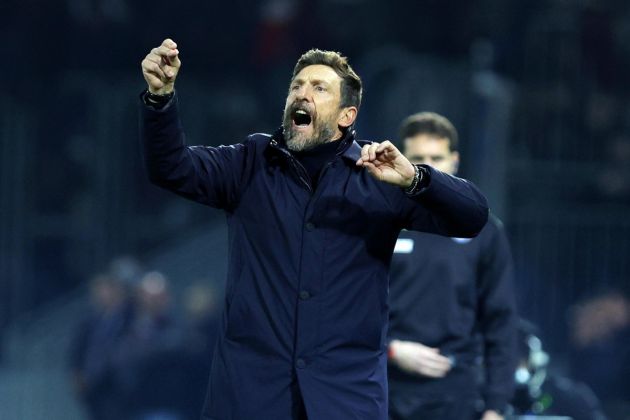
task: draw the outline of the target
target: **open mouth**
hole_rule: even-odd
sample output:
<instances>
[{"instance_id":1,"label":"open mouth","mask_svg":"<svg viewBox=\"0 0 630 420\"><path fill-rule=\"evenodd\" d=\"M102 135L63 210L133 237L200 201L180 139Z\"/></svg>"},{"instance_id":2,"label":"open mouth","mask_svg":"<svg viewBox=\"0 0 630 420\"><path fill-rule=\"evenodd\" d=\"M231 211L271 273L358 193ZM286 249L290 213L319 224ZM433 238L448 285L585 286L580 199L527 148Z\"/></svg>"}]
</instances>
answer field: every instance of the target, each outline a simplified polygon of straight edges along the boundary
<instances>
[{"instance_id":1,"label":"open mouth","mask_svg":"<svg viewBox=\"0 0 630 420\"><path fill-rule=\"evenodd\" d=\"M312 118L309 112L303 109L295 109L292 113L292 120L294 124L298 127L306 127L310 125L312 121Z\"/></svg>"}]
</instances>

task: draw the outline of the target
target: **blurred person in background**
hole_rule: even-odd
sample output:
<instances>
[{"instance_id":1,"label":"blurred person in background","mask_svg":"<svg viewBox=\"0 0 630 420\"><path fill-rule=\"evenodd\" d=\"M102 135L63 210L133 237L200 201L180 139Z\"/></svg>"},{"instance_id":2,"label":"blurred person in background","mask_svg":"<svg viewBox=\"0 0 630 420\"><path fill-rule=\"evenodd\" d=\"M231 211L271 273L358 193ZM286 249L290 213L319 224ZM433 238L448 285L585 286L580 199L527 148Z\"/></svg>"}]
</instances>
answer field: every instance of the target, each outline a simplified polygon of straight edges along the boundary
<instances>
[{"instance_id":1,"label":"blurred person in background","mask_svg":"<svg viewBox=\"0 0 630 420\"><path fill-rule=\"evenodd\" d=\"M514 377L516 385L515 395L510 404L512 414L522 416L560 416L569 417L574 420L605 420L605 416L601 410L599 401L595 395L585 384L576 382L568 378L559 376L552 373L548 370L550 358L544 350L535 325L521 319L519 323L518 336L518 365Z\"/></svg>"},{"instance_id":2,"label":"blurred person in background","mask_svg":"<svg viewBox=\"0 0 630 420\"><path fill-rule=\"evenodd\" d=\"M78 326L71 343L70 354L70 367L72 372L74 388L77 396L84 404L89 418L97 420L113 420L123 418L124 405L115 378L112 357L127 329L131 318L131 311L128 302L126 288L120 279L109 274L98 274L90 281L90 312Z\"/></svg>"},{"instance_id":3,"label":"blurred person in background","mask_svg":"<svg viewBox=\"0 0 630 420\"><path fill-rule=\"evenodd\" d=\"M402 227L453 236L475 236L485 224L488 211L484 197L472 184L424 165L412 165L389 140L382 143L356 142L353 127L361 101L361 81L342 55L330 51L310 50L298 60L291 79L283 116L283 125L274 135L252 134L243 143L218 147L185 147L174 83L181 66L177 44L168 38L146 56L141 65L148 89L141 96L141 132L147 171L152 182L187 198L225 211L229 230L229 264L225 308L213 359L204 418L209 419L340 419L353 418L383 420L387 418L386 338L388 269L396 238Z\"/></svg>"},{"instance_id":4,"label":"blurred person in background","mask_svg":"<svg viewBox=\"0 0 630 420\"><path fill-rule=\"evenodd\" d=\"M606 158L605 166L595 179L596 183L595 190L596 197L608 201L621 203L626 202L630 202L630 135L628 135L626 130L611 137L605 146ZM593 188L590 188L591 194L593 193Z\"/></svg>"},{"instance_id":5,"label":"blurred person in background","mask_svg":"<svg viewBox=\"0 0 630 420\"><path fill-rule=\"evenodd\" d=\"M485 420L501 419L512 394L515 361L516 313L513 292L513 268L509 245L501 222L491 214L488 223L475 239L451 238L417 232L403 231L398 238L392 262L390 285L389 375L391 419L399 420L463 420L481 418ZM457 172L459 160L457 131L450 121L439 114L425 112L409 116L402 123L401 132L404 154L413 163L430 165L443 172L453 175ZM478 386L480 358L484 361L483 386ZM484 403L479 406L480 397Z\"/></svg>"},{"instance_id":6,"label":"blurred person in background","mask_svg":"<svg viewBox=\"0 0 630 420\"><path fill-rule=\"evenodd\" d=\"M182 403L187 418L197 420L202 408L213 355L219 331L220 313L219 296L214 288L208 285L209 280L194 283L185 289L183 295L184 326L185 330L184 342L182 348L181 369L186 372L186 382L180 385L187 390L183 393L186 399Z\"/></svg>"},{"instance_id":7,"label":"blurred person in background","mask_svg":"<svg viewBox=\"0 0 630 420\"><path fill-rule=\"evenodd\" d=\"M111 260L108 267L108 271L114 276L122 282L127 289L135 289L135 288L145 272L142 265L138 259L130 255L121 255Z\"/></svg>"},{"instance_id":8,"label":"blurred person in background","mask_svg":"<svg viewBox=\"0 0 630 420\"><path fill-rule=\"evenodd\" d=\"M621 292L614 289L600 293L575 306L571 313L571 327L572 349L570 357L571 376L588 384L600 398L605 412L613 420L630 418L630 300Z\"/></svg>"},{"instance_id":9,"label":"blurred person in background","mask_svg":"<svg viewBox=\"0 0 630 420\"><path fill-rule=\"evenodd\" d=\"M178 366L178 361L181 357L183 341L183 332L181 327L176 321L171 307L172 299L167 278L160 272L154 271L145 274L138 283L135 292L135 307L129 327L115 350L114 361L115 375L120 391L124 394L128 418L134 420L179 420L184 419L180 402L186 398L181 385L186 381L185 373Z\"/></svg>"}]
</instances>

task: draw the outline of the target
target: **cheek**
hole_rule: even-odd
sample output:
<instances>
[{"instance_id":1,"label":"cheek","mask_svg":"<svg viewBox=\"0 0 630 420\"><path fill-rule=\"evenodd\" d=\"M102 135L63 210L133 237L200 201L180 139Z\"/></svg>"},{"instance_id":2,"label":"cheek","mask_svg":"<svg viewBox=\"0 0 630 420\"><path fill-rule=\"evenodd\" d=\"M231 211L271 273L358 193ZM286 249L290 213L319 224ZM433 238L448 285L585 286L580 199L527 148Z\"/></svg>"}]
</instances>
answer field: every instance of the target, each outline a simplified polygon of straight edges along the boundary
<instances>
[{"instance_id":1,"label":"cheek","mask_svg":"<svg viewBox=\"0 0 630 420\"><path fill-rule=\"evenodd\" d=\"M318 112L320 120L331 121L336 121L338 117L338 108L333 104L325 103L327 104L320 104L318 108Z\"/></svg>"},{"instance_id":2,"label":"cheek","mask_svg":"<svg viewBox=\"0 0 630 420\"><path fill-rule=\"evenodd\" d=\"M289 93L286 98L285 103L285 108L287 107L294 102L295 102L295 96L294 92L289 92Z\"/></svg>"},{"instance_id":3,"label":"cheek","mask_svg":"<svg viewBox=\"0 0 630 420\"><path fill-rule=\"evenodd\" d=\"M336 115L333 113L326 113L320 115L318 123L330 126L335 126L337 122Z\"/></svg>"}]
</instances>

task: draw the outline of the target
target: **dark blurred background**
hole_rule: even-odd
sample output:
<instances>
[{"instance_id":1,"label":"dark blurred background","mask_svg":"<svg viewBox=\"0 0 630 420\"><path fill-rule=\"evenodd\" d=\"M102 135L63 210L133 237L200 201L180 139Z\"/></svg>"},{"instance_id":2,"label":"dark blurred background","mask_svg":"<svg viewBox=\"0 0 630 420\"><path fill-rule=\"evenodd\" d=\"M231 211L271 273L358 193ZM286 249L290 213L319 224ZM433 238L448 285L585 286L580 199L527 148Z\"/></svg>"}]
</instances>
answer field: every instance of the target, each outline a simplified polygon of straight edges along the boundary
<instances>
[{"instance_id":1,"label":"dark blurred background","mask_svg":"<svg viewBox=\"0 0 630 420\"><path fill-rule=\"evenodd\" d=\"M125 298L143 302L143 293L169 295L158 299L176 325L191 325L191 287L204 287L214 313L220 305L225 268L223 213L181 199L151 186L144 175L138 144L137 123L138 95L144 87L139 61L167 36L177 41L183 65L177 82L189 143L214 145L236 143L252 132L270 132L279 126L291 69L302 52L313 47L343 51L364 80L365 94L357 128L360 138L396 140L399 121L408 114L423 110L437 111L449 117L461 131L463 164L460 175L474 180L487 194L494 212L504 221L515 257L519 312L537 325L555 369L587 382L608 406L611 418L624 418L630 389L619 375L630 367L630 303L630 27L630 2L622 0L233 0L229 2L141 0L5 0L0 4L2 52L0 111L0 419L79 419L87 416L72 371L80 347L81 325L98 304L99 273L123 285ZM144 278L156 270L159 281Z\"/></svg>"}]
</instances>

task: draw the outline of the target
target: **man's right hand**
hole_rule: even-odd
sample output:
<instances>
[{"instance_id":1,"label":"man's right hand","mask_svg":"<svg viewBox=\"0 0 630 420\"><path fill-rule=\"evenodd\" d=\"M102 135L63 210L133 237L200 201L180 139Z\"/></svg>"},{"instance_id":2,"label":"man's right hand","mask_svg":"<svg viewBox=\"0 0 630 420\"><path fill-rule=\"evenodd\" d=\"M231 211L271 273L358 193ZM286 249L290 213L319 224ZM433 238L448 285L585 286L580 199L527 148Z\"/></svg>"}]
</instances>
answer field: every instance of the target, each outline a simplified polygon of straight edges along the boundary
<instances>
[{"instance_id":1,"label":"man's right hand","mask_svg":"<svg viewBox=\"0 0 630 420\"><path fill-rule=\"evenodd\" d=\"M181 65L181 62L178 56L179 52L177 48L177 44L171 39L165 39L159 47L153 48L141 63L143 75L148 85L148 91L154 94L163 95L171 93L174 89L174 83Z\"/></svg>"},{"instance_id":2,"label":"man's right hand","mask_svg":"<svg viewBox=\"0 0 630 420\"><path fill-rule=\"evenodd\" d=\"M390 359L401 369L409 373L435 378L440 378L445 376L451 369L451 361L446 357L440 354L439 349L426 346L420 343L408 341L392 340L389 345L390 347Z\"/></svg>"}]
</instances>

